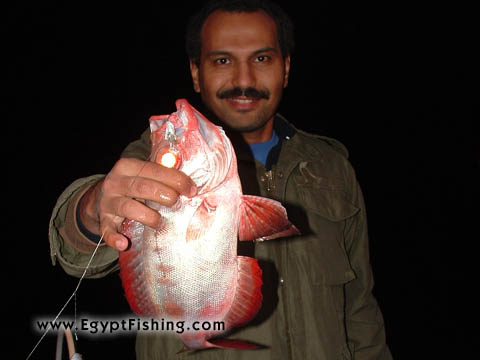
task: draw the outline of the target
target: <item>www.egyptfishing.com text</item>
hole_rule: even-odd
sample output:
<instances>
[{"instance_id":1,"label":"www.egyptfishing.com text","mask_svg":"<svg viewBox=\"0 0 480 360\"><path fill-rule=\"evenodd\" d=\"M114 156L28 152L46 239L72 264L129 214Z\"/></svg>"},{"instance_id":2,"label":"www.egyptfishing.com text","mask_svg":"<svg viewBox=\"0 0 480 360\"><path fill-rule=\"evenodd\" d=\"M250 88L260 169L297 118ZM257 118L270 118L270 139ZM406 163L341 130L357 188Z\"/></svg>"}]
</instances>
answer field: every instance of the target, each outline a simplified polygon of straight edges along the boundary
<instances>
[{"instance_id":1,"label":"www.egyptfishing.com text","mask_svg":"<svg viewBox=\"0 0 480 360\"><path fill-rule=\"evenodd\" d=\"M81 318L76 321L71 319L67 320L56 320L56 321L41 319L35 321L35 327L37 331L42 332L47 330L58 331L63 327L70 330L75 331L85 332L92 335L99 334L109 335L117 333L127 332L150 331L159 331L174 332L181 334L185 331L217 331L221 332L225 331L225 323L222 321L194 321L190 322L182 321L176 321L161 319L134 318L112 319L103 319Z\"/></svg>"}]
</instances>

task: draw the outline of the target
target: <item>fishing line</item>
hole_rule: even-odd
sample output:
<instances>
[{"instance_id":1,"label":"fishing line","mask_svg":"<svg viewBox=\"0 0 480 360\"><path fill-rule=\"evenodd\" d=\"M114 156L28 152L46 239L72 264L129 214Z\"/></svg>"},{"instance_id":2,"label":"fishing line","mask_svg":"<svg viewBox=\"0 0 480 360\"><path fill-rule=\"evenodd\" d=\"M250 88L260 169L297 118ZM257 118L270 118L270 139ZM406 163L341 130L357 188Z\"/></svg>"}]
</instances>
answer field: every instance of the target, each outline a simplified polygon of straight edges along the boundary
<instances>
[{"instance_id":1,"label":"fishing line","mask_svg":"<svg viewBox=\"0 0 480 360\"><path fill-rule=\"evenodd\" d=\"M76 287L71 295L61 309L52 322L49 322L47 329L45 330L43 334L30 353L25 360L28 360L32 355L43 339L51 328L51 324L56 322L61 314L62 314L64 310L70 302L76 295L81 283L84 278L89 267L99 247L102 242L105 232L104 231L91 256L85 268L83 273L78 282Z\"/></svg>"},{"instance_id":2,"label":"fishing line","mask_svg":"<svg viewBox=\"0 0 480 360\"><path fill-rule=\"evenodd\" d=\"M75 298L75 315L74 324L76 324L76 306L77 308L76 299L76 295L81 283L85 276L95 255L103 240L105 234L106 228L102 234L85 268L83 273L78 282L76 287L71 295L61 309L54 319L48 324L47 328L42 335L36 344L27 357L26 360L29 360L46 335L52 328L51 324L56 322L65 309L73 298ZM128 186L128 188L131 188L143 170L147 163L146 161L135 176L133 180ZM153 152L148 156L147 161L154 161L154 156ZM75 325L75 330L74 334L76 339L78 340L76 331L77 327ZM170 138L168 140L171 146L174 140Z\"/></svg>"}]
</instances>

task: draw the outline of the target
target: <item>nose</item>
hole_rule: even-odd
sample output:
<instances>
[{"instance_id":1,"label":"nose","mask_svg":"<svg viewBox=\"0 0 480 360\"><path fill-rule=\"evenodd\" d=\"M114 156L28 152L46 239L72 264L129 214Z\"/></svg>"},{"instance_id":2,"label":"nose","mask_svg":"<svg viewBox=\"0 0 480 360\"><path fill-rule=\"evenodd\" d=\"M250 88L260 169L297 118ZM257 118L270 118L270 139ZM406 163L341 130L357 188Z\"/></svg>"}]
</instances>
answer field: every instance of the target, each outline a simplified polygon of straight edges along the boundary
<instances>
[{"instance_id":1,"label":"nose","mask_svg":"<svg viewBox=\"0 0 480 360\"><path fill-rule=\"evenodd\" d=\"M234 71L232 82L234 87L239 87L243 89L250 87L255 87L255 81L256 83L255 75L254 71L249 63L245 62L241 62L236 64Z\"/></svg>"}]
</instances>

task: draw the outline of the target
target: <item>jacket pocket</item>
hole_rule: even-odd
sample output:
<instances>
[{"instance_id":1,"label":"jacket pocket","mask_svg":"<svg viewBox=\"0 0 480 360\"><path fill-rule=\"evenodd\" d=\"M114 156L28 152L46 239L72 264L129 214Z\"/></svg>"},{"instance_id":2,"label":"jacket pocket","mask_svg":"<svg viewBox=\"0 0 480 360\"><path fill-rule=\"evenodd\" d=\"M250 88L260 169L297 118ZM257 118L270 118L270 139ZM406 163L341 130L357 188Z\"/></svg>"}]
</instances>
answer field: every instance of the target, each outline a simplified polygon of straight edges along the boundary
<instances>
[{"instance_id":1,"label":"jacket pocket","mask_svg":"<svg viewBox=\"0 0 480 360\"><path fill-rule=\"evenodd\" d=\"M292 176L295 187L295 197L291 199L303 213L307 221L307 226L302 259L306 262L305 273L311 280L314 301L322 314L322 321L324 327L319 332L325 340L324 346L329 349L328 353L335 359L352 359L352 352L347 340L345 328L345 284L355 279L356 275L351 266L348 254L345 247L345 230L348 221L361 210L351 202L348 192L348 187L342 178L333 176L326 177L322 174L332 174L332 172L322 170L319 164L307 163L301 163Z\"/></svg>"},{"instance_id":2,"label":"jacket pocket","mask_svg":"<svg viewBox=\"0 0 480 360\"><path fill-rule=\"evenodd\" d=\"M298 194L300 202L305 208L315 213L324 218L334 222L339 222L355 215L360 210L356 206L349 201L349 197L347 191L347 186L343 177L333 175L325 176L324 173L328 173L322 166L316 163L308 162L300 162L297 171L293 174L293 178Z\"/></svg>"},{"instance_id":3,"label":"jacket pocket","mask_svg":"<svg viewBox=\"0 0 480 360\"><path fill-rule=\"evenodd\" d=\"M313 283L327 285L339 285L347 283L356 277L350 265L344 242L344 233L346 221L358 213L359 208L350 202L341 182L331 179L322 178L320 182L313 179L296 174L294 180L296 184L297 202L301 207L307 222L305 232L310 235L308 248L310 252L308 258L313 270L311 274Z\"/></svg>"}]
</instances>

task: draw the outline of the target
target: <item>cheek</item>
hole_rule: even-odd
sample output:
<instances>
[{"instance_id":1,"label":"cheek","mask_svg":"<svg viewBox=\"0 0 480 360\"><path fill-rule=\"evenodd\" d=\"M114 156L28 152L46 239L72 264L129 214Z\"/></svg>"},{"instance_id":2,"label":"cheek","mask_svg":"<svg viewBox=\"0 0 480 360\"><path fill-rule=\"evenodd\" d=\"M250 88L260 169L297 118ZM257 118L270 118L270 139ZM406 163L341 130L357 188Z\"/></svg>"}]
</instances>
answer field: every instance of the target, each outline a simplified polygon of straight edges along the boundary
<instances>
[{"instance_id":1,"label":"cheek","mask_svg":"<svg viewBox=\"0 0 480 360\"><path fill-rule=\"evenodd\" d=\"M257 74L257 87L262 88L262 87L267 89L273 94L277 94L280 92L282 92L285 84L285 73L283 67L279 66L275 66L265 71L259 71Z\"/></svg>"},{"instance_id":2,"label":"cheek","mask_svg":"<svg viewBox=\"0 0 480 360\"><path fill-rule=\"evenodd\" d=\"M211 103L217 99L217 98L216 94L219 88L217 84L211 81L209 81L203 83L201 89L201 95L203 99L209 103Z\"/></svg>"},{"instance_id":3,"label":"cheek","mask_svg":"<svg viewBox=\"0 0 480 360\"><path fill-rule=\"evenodd\" d=\"M275 72L270 78L272 82L272 86L274 87L276 91L281 91L285 88L286 84L285 77L285 71L283 67L279 67Z\"/></svg>"},{"instance_id":4,"label":"cheek","mask_svg":"<svg viewBox=\"0 0 480 360\"><path fill-rule=\"evenodd\" d=\"M199 79L199 83L201 91L205 97L210 97L215 96L216 92L220 89L226 87L225 82L226 84L225 76L223 76L217 72L208 71L208 68L200 73Z\"/></svg>"}]
</instances>

